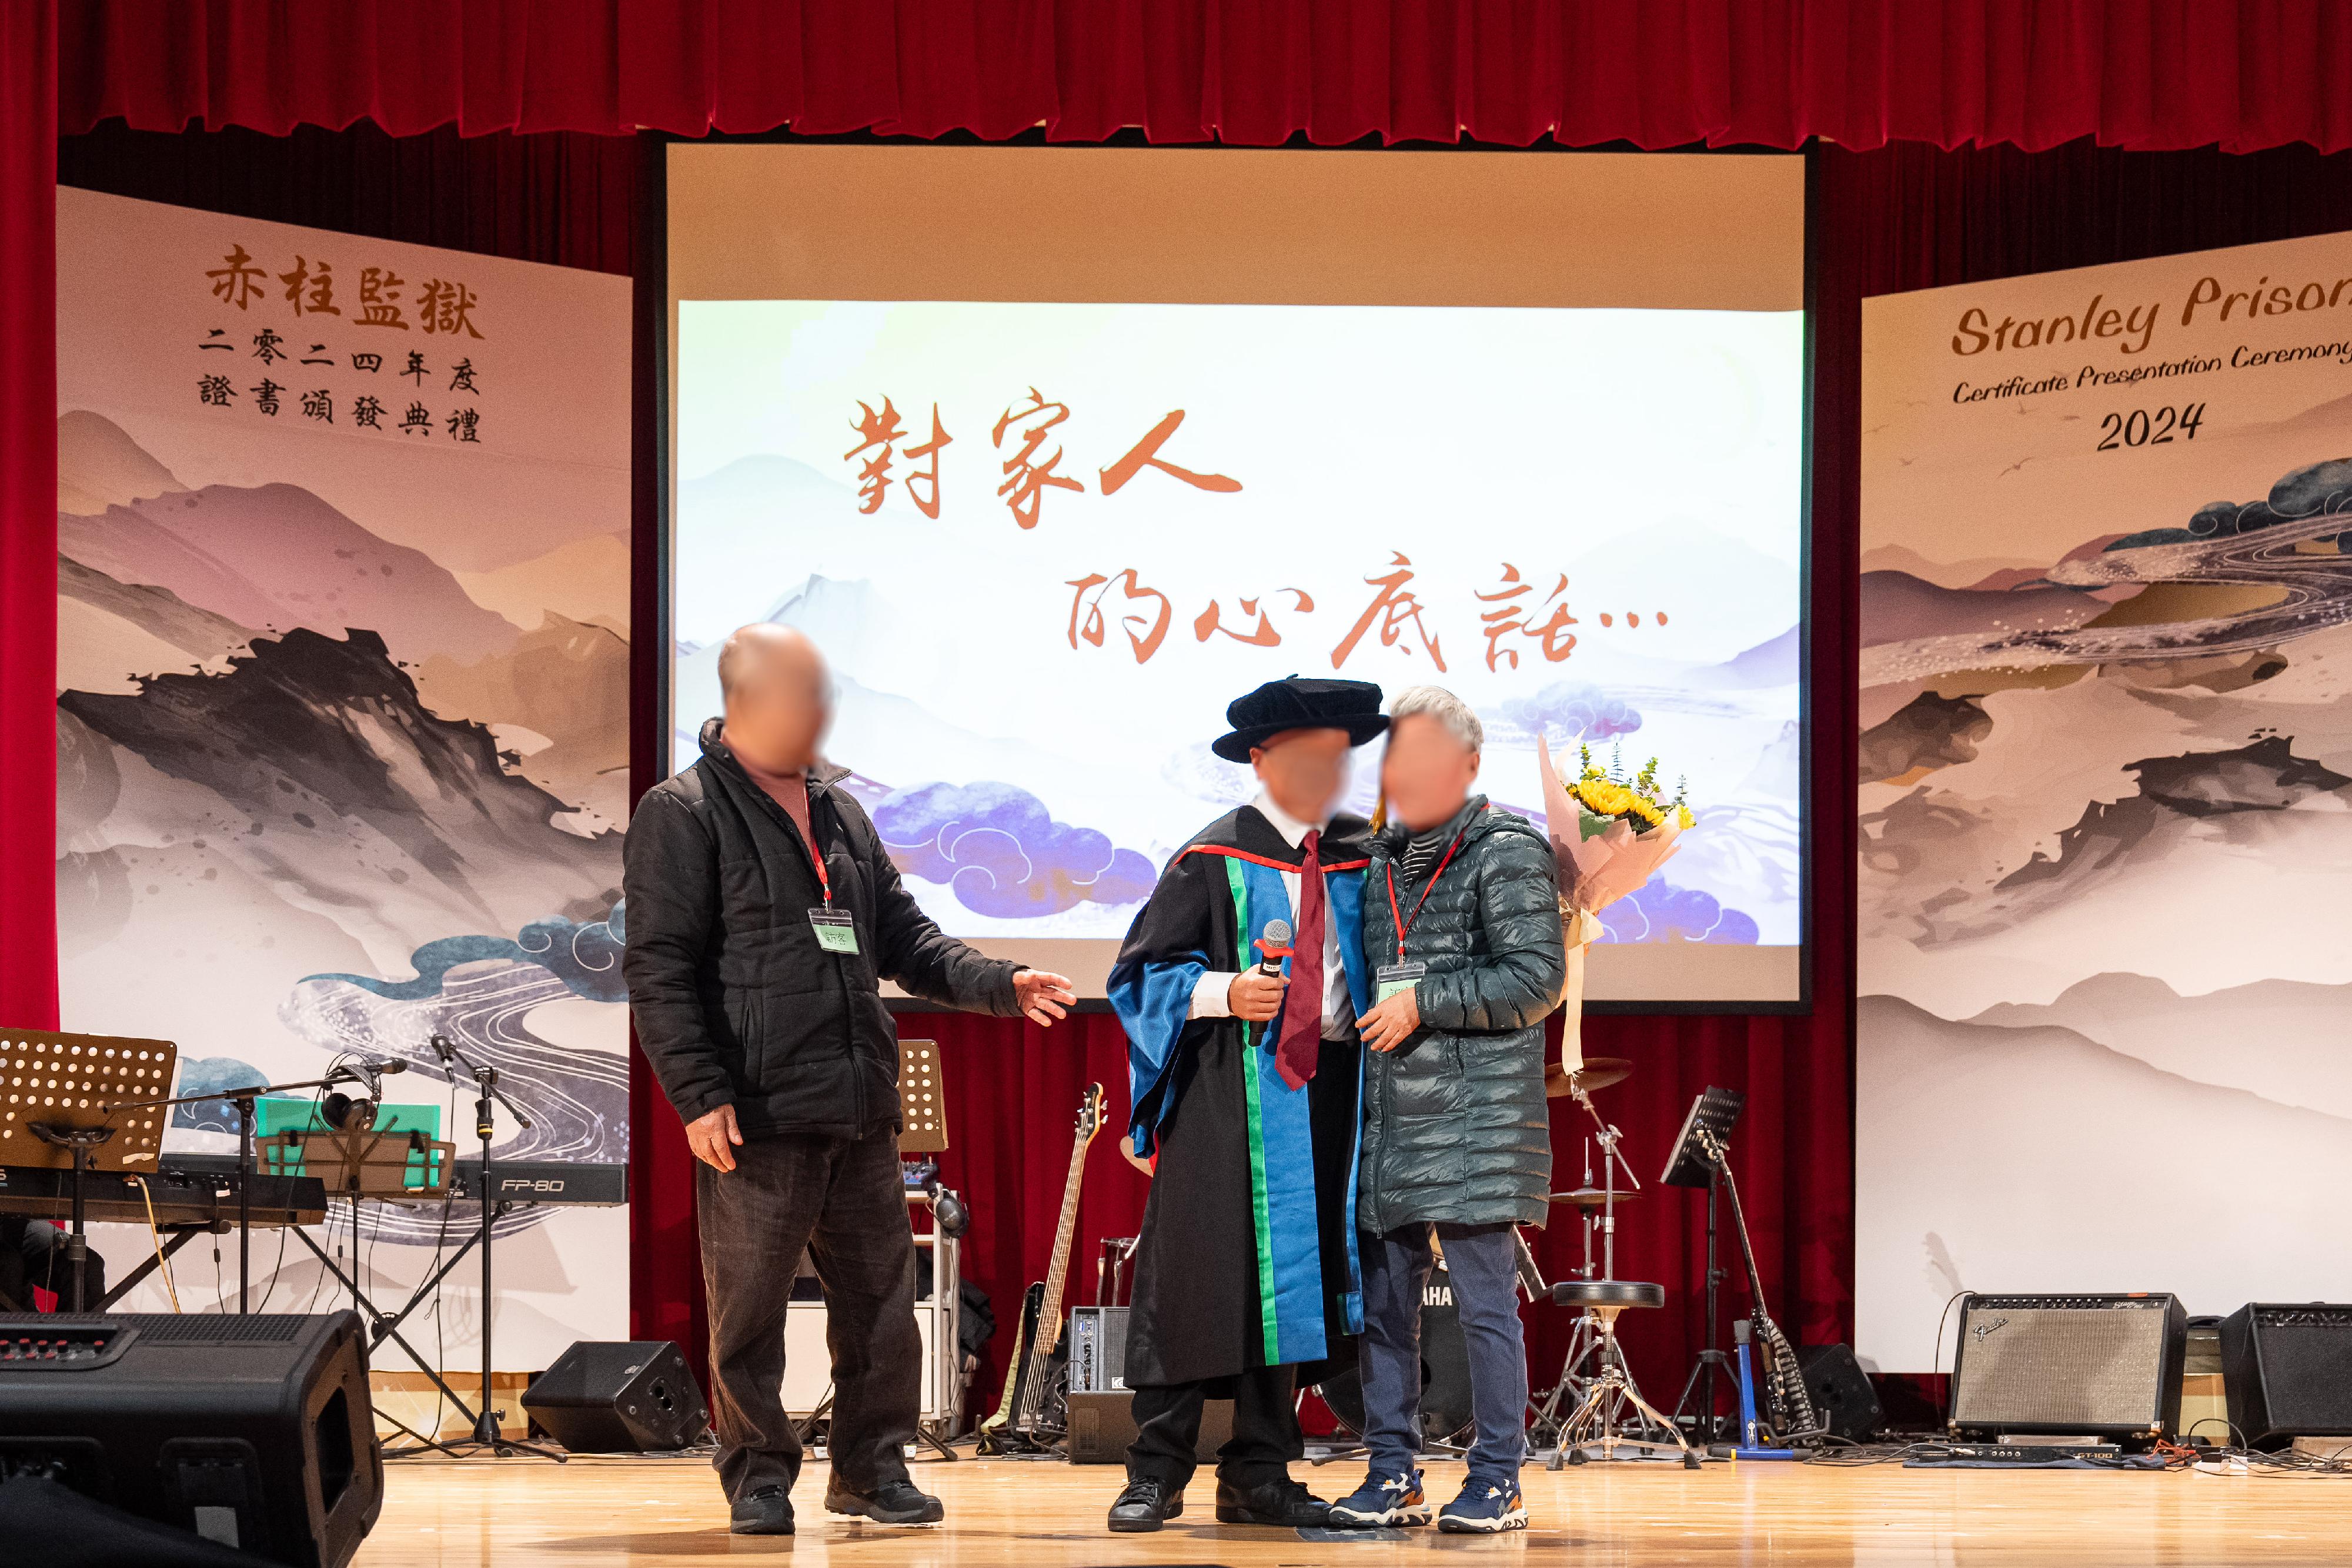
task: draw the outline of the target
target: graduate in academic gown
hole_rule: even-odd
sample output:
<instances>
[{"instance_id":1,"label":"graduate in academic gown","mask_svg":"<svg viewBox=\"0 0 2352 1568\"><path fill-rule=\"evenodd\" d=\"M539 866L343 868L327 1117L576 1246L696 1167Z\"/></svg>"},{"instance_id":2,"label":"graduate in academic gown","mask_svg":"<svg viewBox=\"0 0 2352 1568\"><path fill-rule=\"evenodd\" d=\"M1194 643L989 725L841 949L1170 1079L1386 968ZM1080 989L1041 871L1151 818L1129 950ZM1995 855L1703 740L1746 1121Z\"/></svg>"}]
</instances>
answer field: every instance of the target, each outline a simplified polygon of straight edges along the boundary
<instances>
[{"instance_id":1,"label":"graduate in academic gown","mask_svg":"<svg viewBox=\"0 0 2352 1568\"><path fill-rule=\"evenodd\" d=\"M1360 944L1369 823L1332 810L1345 790L1349 750L1386 730L1379 688L1370 683L1292 677L1235 700L1215 753L1253 766L1263 786L1255 800L1213 821L1173 857L1123 945L1108 988L1129 1040L1132 1153L1153 1163L1153 1180L1137 1249L1125 1371L1139 1433L1129 1454L1129 1483L1110 1512L1113 1531L1150 1531L1181 1510L1205 1397L1234 1399L1234 1438L1220 1450L1216 1514L1219 1521L1294 1527L1323 1524L1326 1507L1287 1476L1303 1446L1294 1411L1297 1366L1340 1353L1363 1322L1354 1213L1362 1054L1354 1019L1372 1007L1373 979ZM1258 972L1271 923L1290 928L1278 977Z\"/></svg>"}]
</instances>

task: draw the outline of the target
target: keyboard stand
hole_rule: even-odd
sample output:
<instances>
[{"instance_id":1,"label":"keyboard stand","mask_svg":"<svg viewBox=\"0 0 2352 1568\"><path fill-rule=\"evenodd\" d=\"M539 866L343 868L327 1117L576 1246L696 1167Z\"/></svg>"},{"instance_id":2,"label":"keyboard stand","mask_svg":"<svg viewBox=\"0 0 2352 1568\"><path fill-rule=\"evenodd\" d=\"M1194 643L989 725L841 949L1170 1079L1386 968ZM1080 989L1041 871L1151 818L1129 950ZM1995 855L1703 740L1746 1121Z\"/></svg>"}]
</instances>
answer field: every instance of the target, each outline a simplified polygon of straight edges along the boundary
<instances>
[{"instance_id":1,"label":"keyboard stand","mask_svg":"<svg viewBox=\"0 0 2352 1568\"><path fill-rule=\"evenodd\" d=\"M210 1225L176 1227L166 1225L157 1228L169 1234L157 1249L152 1249L137 1267L122 1278L89 1310L95 1312L105 1312L159 1269L159 1250L162 1260L171 1259L198 1236L226 1232L226 1227Z\"/></svg>"},{"instance_id":2,"label":"keyboard stand","mask_svg":"<svg viewBox=\"0 0 2352 1568\"><path fill-rule=\"evenodd\" d=\"M371 1354L387 1340L396 1344L446 1397L471 1428L480 1418L446 1380L431 1361L422 1355L400 1333L400 1325L436 1291L442 1281L474 1247L478 1235L468 1235L436 1271L419 1284L399 1312L387 1318L365 1293L360 1282L346 1272L304 1228L295 1232L329 1272L350 1291L353 1304L369 1324ZM421 1434L379 1407L376 1412L430 1449L454 1454L436 1437ZM353 1253L358 1252L355 1197Z\"/></svg>"},{"instance_id":3,"label":"keyboard stand","mask_svg":"<svg viewBox=\"0 0 2352 1568\"><path fill-rule=\"evenodd\" d=\"M417 1134L373 1130L372 1110L341 1128L289 1132L260 1140L257 1149L264 1170L275 1176L313 1171L328 1178L330 1200L349 1199L354 1266L360 1249L362 1199L416 1201L446 1197L454 1145ZM441 1267L417 1287L398 1312L387 1317L353 1277L302 1227L296 1232L325 1270L347 1290L353 1308L369 1325L371 1354L388 1340L396 1344L455 1406L471 1427L479 1418L435 1366L400 1333L400 1325L436 1291L443 1280L478 1241L478 1232L468 1235ZM436 1437L420 1433L379 1407L377 1413L430 1449L458 1457Z\"/></svg>"}]
</instances>

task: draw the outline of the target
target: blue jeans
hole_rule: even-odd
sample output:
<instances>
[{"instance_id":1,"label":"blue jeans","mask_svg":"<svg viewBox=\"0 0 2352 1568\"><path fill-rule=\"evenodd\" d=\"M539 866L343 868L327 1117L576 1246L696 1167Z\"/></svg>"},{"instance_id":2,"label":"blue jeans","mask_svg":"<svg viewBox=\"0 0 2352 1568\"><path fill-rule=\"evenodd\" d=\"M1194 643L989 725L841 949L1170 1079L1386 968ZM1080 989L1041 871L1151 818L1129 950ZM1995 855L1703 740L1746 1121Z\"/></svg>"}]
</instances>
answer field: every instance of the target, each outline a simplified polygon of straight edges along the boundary
<instances>
[{"instance_id":1,"label":"blue jeans","mask_svg":"<svg viewBox=\"0 0 2352 1568\"><path fill-rule=\"evenodd\" d=\"M1519 1312L1515 1227L1438 1225L1468 1354L1475 1436L1467 1460L1470 1479L1497 1484L1515 1482L1526 1449L1525 1421L1529 1388ZM1362 1239L1366 1327L1358 1345L1371 1469L1381 1475L1412 1472L1420 1445L1420 1316L1423 1295L1433 1267L1426 1222Z\"/></svg>"}]
</instances>

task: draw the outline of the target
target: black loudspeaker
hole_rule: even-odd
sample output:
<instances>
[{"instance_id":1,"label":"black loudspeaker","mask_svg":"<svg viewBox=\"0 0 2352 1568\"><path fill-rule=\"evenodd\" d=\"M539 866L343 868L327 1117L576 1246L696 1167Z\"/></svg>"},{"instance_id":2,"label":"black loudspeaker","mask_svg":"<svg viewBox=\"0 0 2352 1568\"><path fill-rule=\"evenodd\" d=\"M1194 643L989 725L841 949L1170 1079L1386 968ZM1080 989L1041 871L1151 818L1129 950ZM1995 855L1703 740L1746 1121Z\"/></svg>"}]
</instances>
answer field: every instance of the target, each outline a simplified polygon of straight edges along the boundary
<instances>
[{"instance_id":1,"label":"black loudspeaker","mask_svg":"<svg viewBox=\"0 0 2352 1568\"><path fill-rule=\"evenodd\" d=\"M2352 1304L2249 1303L2221 1321L2220 1330L2225 1399L2234 1443L2263 1449L2285 1448L2296 1436L2352 1437Z\"/></svg>"},{"instance_id":2,"label":"black loudspeaker","mask_svg":"<svg viewBox=\"0 0 2352 1568\"><path fill-rule=\"evenodd\" d=\"M2166 1292L2095 1295L1969 1295L1963 1301L1949 1422L1955 1432L2143 1438L2177 1435L2186 1354L2187 1317L2179 1299Z\"/></svg>"},{"instance_id":3,"label":"black loudspeaker","mask_svg":"<svg viewBox=\"0 0 2352 1568\"><path fill-rule=\"evenodd\" d=\"M520 1403L536 1424L570 1451L583 1453L664 1451L683 1448L698 1440L708 1425L708 1406L677 1344L665 1341L627 1342L575 1342L529 1385Z\"/></svg>"},{"instance_id":4,"label":"black loudspeaker","mask_svg":"<svg viewBox=\"0 0 2352 1568\"><path fill-rule=\"evenodd\" d=\"M1067 1454L1071 1463L1123 1463L1138 1429L1131 1412L1132 1392L1123 1389L1099 1393L1071 1393L1067 1397ZM1214 1464L1221 1448L1231 1439L1234 1406L1230 1399L1205 1399L1194 1452L1197 1463Z\"/></svg>"},{"instance_id":5,"label":"black loudspeaker","mask_svg":"<svg viewBox=\"0 0 2352 1568\"><path fill-rule=\"evenodd\" d=\"M1874 1387L1847 1344L1801 1346L1797 1354L1802 1377L1826 1432L1857 1444L1875 1441L1884 1419L1883 1406Z\"/></svg>"},{"instance_id":6,"label":"black loudspeaker","mask_svg":"<svg viewBox=\"0 0 2352 1568\"><path fill-rule=\"evenodd\" d=\"M0 1319L0 1477L45 1473L89 1497L292 1568L340 1568L350 1561L380 1515L383 1470L373 1427L364 1333L356 1313L333 1314L11 1316Z\"/></svg>"}]
</instances>

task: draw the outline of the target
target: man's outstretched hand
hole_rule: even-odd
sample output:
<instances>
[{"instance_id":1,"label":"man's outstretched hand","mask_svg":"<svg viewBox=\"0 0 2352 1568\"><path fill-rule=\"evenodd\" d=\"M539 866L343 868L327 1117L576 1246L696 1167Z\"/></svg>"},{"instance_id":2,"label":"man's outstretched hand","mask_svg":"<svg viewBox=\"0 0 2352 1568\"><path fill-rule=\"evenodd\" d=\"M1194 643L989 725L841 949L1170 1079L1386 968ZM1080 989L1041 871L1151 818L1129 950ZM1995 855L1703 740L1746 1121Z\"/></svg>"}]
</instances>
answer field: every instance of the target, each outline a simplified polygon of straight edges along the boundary
<instances>
[{"instance_id":1,"label":"man's outstretched hand","mask_svg":"<svg viewBox=\"0 0 2352 1568\"><path fill-rule=\"evenodd\" d=\"M686 1124L685 1130L691 1150L698 1159L722 1172L730 1172L737 1166L731 1147L740 1145L743 1140L737 1124L735 1108L731 1103L723 1104Z\"/></svg>"},{"instance_id":2,"label":"man's outstretched hand","mask_svg":"<svg viewBox=\"0 0 2352 1568\"><path fill-rule=\"evenodd\" d=\"M1023 1013L1040 1026L1047 1026L1066 1016L1067 1007L1075 1005L1076 999L1072 983L1067 977L1057 974L1024 968L1015 972L1013 978L1018 1005Z\"/></svg>"}]
</instances>

